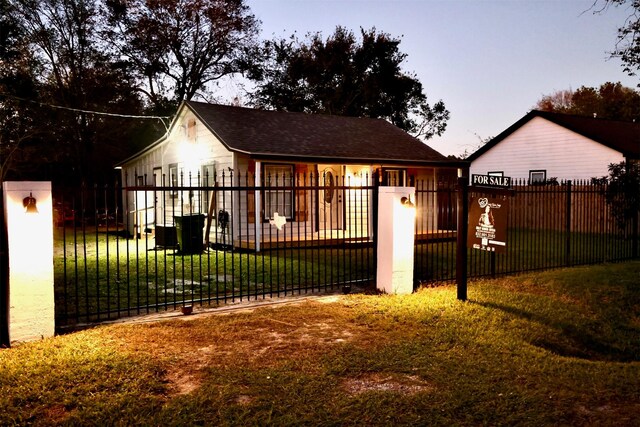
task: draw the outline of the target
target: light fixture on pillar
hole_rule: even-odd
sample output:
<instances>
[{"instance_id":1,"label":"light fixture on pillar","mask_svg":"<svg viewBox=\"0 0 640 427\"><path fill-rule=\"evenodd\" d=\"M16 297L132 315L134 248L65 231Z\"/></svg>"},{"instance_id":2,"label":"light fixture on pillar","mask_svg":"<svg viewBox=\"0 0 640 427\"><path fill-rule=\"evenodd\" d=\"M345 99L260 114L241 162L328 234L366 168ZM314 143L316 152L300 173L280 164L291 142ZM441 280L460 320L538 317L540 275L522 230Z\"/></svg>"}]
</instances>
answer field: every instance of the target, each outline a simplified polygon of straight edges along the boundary
<instances>
[{"instance_id":1,"label":"light fixture on pillar","mask_svg":"<svg viewBox=\"0 0 640 427\"><path fill-rule=\"evenodd\" d=\"M24 198L23 201L23 205L25 208L25 212L31 214L37 214L38 210L36 204L37 202L35 198L33 197L31 191L29 196Z\"/></svg>"},{"instance_id":2,"label":"light fixture on pillar","mask_svg":"<svg viewBox=\"0 0 640 427\"><path fill-rule=\"evenodd\" d=\"M407 197L402 197L401 200L400 199L402 205L408 207L414 207L414 203L411 200L410 195Z\"/></svg>"}]
</instances>

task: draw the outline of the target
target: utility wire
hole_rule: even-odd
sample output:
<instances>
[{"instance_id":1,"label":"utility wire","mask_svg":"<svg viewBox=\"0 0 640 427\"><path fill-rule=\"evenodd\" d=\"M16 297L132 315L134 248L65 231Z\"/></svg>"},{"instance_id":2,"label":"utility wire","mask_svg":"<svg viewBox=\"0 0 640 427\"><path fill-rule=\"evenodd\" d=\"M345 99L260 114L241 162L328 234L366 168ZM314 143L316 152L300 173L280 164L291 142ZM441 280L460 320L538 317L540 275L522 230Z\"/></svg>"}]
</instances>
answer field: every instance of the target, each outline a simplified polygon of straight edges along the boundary
<instances>
[{"instance_id":1,"label":"utility wire","mask_svg":"<svg viewBox=\"0 0 640 427\"><path fill-rule=\"evenodd\" d=\"M39 105L39 106L76 112L89 114L106 116L123 118L144 119L156 119L161 121L167 132L168 130L168 126L164 119L170 120L172 116L149 116L124 114L104 112L80 109L44 103L11 95L4 93L0 93L1 96L21 101L28 102Z\"/></svg>"}]
</instances>

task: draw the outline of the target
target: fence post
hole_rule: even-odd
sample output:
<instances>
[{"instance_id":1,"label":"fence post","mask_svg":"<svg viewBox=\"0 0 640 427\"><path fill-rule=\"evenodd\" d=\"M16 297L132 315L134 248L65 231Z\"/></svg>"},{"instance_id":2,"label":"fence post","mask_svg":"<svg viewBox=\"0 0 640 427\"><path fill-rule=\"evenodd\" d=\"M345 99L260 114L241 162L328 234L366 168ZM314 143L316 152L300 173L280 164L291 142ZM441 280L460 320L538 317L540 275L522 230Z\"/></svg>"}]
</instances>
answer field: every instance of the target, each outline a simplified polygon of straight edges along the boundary
<instances>
[{"instance_id":1,"label":"fence post","mask_svg":"<svg viewBox=\"0 0 640 427\"><path fill-rule=\"evenodd\" d=\"M416 211L415 204L410 200L415 198L415 187L393 187L378 187L378 222L377 233L378 237L376 277L376 288L388 294L407 294L414 291L414 244Z\"/></svg>"},{"instance_id":2,"label":"fence post","mask_svg":"<svg viewBox=\"0 0 640 427\"><path fill-rule=\"evenodd\" d=\"M572 181L568 180L566 183L567 187L566 198L566 208L565 206L566 214L566 219L565 230L566 234L565 239L565 263L567 267L571 265L570 259L571 245L570 241L571 239L571 217L572 219L571 210L572 206L571 202L572 192Z\"/></svg>"},{"instance_id":3,"label":"fence post","mask_svg":"<svg viewBox=\"0 0 640 427\"><path fill-rule=\"evenodd\" d=\"M0 186L0 348L9 347L10 343L9 334L9 270L8 247L7 232L4 217L4 205L2 191Z\"/></svg>"},{"instance_id":4,"label":"fence post","mask_svg":"<svg viewBox=\"0 0 640 427\"><path fill-rule=\"evenodd\" d=\"M632 258L635 259L639 257L639 238L640 238L639 234L640 230L639 231L640 223L639 219L640 217L640 212L637 212L632 221L633 222L632 239Z\"/></svg>"},{"instance_id":5,"label":"fence post","mask_svg":"<svg viewBox=\"0 0 640 427\"><path fill-rule=\"evenodd\" d=\"M464 176L458 176L457 219L457 234L456 257L456 271L457 299L467 301L467 244L468 218L468 177Z\"/></svg>"},{"instance_id":6,"label":"fence post","mask_svg":"<svg viewBox=\"0 0 640 427\"><path fill-rule=\"evenodd\" d=\"M28 341L51 336L55 334L53 251L53 207L50 182L27 181L19 182L4 181L3 186L3 201L9 257L9 328L9 343Z\"/></svg>"}]
</instances>

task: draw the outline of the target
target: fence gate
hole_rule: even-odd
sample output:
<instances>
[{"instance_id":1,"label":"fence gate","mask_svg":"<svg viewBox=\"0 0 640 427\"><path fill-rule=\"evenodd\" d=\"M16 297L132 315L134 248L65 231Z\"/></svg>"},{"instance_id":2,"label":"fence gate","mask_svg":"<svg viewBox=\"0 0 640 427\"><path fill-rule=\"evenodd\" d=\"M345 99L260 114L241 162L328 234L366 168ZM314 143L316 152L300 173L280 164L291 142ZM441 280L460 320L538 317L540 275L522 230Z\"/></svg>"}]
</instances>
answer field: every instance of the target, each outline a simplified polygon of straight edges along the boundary
<instances>
[{"instance_id":1,"label":"fence gate","mask_svg":"<svg viewBox=\"0 0 640 427\"><path fill-rule=\"evenodd\" d=\"M251 174L205 177L182 177L178 186L84 187L78 191L54 191L56 317L59 330L83 324L189 306L207 306L332 290L348 291L354 286L366 286L375 279L374 214L374 187L369 176L358 177L357 185L341 176L331 177L305 173L291 176L265 177L258 183ZM341 207L339 214L329 210L321 215L319 209L327 200L329 192L340 198ZM340 214L339 221L331 216Z\"/></svg>"}]
</instances>

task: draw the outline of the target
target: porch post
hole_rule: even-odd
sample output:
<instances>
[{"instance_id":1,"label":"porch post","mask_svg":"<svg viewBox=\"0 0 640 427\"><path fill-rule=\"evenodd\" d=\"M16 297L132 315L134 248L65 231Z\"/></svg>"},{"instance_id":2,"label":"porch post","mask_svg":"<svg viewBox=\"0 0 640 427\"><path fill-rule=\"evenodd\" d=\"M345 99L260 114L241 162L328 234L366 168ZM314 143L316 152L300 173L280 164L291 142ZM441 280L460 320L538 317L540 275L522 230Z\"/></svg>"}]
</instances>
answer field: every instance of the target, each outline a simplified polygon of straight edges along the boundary
<instances>
[{"instance_id":1,"label":"porch post","mask_svg":"<svg viewBox=\"0 0 640 427\"><path fill-rule=\"evenodd\" d=\"M262 221L261 223L261 203L260 190L259 190L262 181L261 176L261 161L255 161L254 194L254 202L255 210L254 214L255 218L254 224L255 228L255 246L256 252L261 252Z\"/></svg>"}]
</instances>

